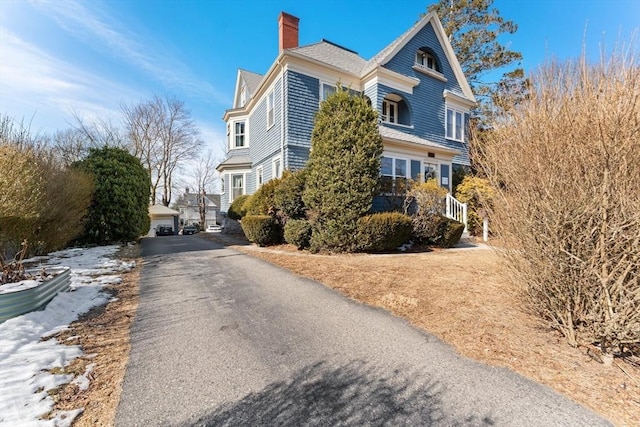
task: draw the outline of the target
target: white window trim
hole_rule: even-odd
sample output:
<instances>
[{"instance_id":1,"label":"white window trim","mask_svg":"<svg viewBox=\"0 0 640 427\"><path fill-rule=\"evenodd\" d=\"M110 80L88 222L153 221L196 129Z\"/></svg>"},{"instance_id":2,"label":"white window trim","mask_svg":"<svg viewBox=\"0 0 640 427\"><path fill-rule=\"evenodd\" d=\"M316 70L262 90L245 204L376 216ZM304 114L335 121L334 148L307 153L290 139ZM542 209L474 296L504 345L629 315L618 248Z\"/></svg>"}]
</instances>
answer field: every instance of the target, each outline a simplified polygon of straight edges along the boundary
<instances>
[{"instance_id":1,"label":"white window trim","mask_svg":"<svg viewBox=\"0 0 640 427\"><path fill-rule=\"evenodd\" d=\"M260 188L264 183L264 177L263 170L263 166L258 166L256 169L256 190Z\"/></svg>"},{"instance_id":2,"label":"white window trim","mask_svg":"<svg viewBox=\"0 0 640 427\"><path fill-rule=\"evenodd\" d=\"M445 138L451 140L461 142L466 142L466 133L465 116L466 112L462 109L456 108L450 105L445 105ZM456 138L455 136L456 122L455 118L456 114L454 113L460 113L462 118L461 139ZM448 129L448 112L450 109L453 113L454 121L452 129L453 134L451 137L447 135Z\"/></svg>"},{"instance_id":3,"label":"white window trim","mask_svg":"<svg viewBox=\"0 0 640 427\"><path fill-rule=\"evenodd\" d=\"M333 87L337 92L338 86L334 83L329 83L325 81L320 80L319 83L319 102L323 102L325 100L324 96L324 92L323 88L325 85L328 86Z\"/></svg>"},{"instance_id":4,"label":"white window trim","mask_svg":"<svg viewBox=\"0 0 640 427\"><path fill-rule=\"evenodd\" d=\"M249 123L248 119L244 118L230 122L231 128L230 130L231 134L229 139L230 141L229 149L231 150L240 149L244 149L249 147ZM244 122L244 146L236 146L236 123L240 122Z\"/></svg>"},{"instance_id":5,"label":"white window trim","mask_svg":"<svg viewBox=\"0 0 640 427\"><path fill-rule=\"evenodd\" d=\"M280 156L278 156L272 159L272 179L281 178L283 173L283 165L282 160ZM276 175L275 170L276 161L277 162L281 163L280 164L279 174Z\"/></svg>"},{"instance_id":6,"label":"white window trim","mask_svg":"<svg viewBox=\"0 0 640 427\"><path fill-rule=\"evenodd\" d=\"M398 102L385 99L384 98L382 104L381 118L383 123L387 123L396 125L400 125L398 121L399 115ZM390 103L394 106L395 110L395 121L393 121L389 120L390 116L389 111L388 112ZM386 119L384 114L382 114L384 110L384 106L385 102L387 105L387 112Z\"/></svg>"},{"instance_id":7,"label":"white window trim","mask_svg":"<svg viewBox=\"0 0 640 427\"><path fill-rule=\"evenodd\" d=\"M241 172L243 173L230 173L229 176L231 182L229 184L230 189L229 196L229 204L233 203L234 199L234 193L233 180L234 176L242 176L242 190L243 190L241 195L247 194L246 191L246 185L247 181L246 178L246 172Z\"/></svg>"},{"instance_id":8,"label":"white window trim","mask_svg":"<svg viewBox=\"0 0 640 427\"><path fill-rule=\"evenodd\" d=\"M268 93L266 97L266 101L267 109L266 113L267 119L267 130L274 126L275 122L275 107L274 91L272 88ZM271 111L271 116L269 115ZM271 117L271 122L270 120Z\"/></svg>"}]
</instances>

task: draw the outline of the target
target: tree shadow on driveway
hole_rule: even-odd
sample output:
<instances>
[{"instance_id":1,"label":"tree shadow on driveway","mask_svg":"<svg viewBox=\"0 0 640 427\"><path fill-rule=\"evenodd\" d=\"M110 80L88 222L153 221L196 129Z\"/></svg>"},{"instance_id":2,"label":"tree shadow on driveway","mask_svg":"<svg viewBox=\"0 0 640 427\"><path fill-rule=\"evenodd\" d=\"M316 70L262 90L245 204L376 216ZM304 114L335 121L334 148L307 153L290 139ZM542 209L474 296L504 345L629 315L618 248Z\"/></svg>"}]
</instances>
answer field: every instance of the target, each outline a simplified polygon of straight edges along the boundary
<instances>
[{"instance_id":1,"label":"tree shadow on driveway","mask_svg":"<svg viewBox=\"0 0 640 427\"><path fill-rule=\"evenodd\" d=\"M443 412L441 402L442 386L437 382L418 383L416 379L424 376L396 370L393 375L383 374L381 370L360 361L355 361L336 368L324 362L308 366L295 373L290 380L271 383L259 392L251 393L236 402L225 405L182 426L340 426L455 425L494 425L493 419L486 417L480 419L472 415L460 421L453 420Z\"/></svg>"}]
</instances>

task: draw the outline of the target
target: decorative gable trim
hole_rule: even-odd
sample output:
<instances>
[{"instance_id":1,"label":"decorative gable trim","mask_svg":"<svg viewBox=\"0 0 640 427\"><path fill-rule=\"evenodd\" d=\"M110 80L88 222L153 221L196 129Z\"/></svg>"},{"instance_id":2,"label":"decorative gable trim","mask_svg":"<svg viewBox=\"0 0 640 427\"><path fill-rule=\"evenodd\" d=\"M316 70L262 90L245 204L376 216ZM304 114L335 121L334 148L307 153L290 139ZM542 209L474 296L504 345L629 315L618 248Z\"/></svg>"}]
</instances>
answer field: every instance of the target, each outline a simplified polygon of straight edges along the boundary
<instances>
[{"instance_id":1,"label":"decorative gable trim","mask_svg":"<svg viewBox=\"0 0 640 427\"><path fill-rule=\"evenodd\" d=\"M448 105L452 105L463 109L467 111L475 106L476 102L468 99L455 93L448 90L444 90L443 95L445 101Z\"/></svg>"},{"instance_id":2,"label":"decorative gable trim","mask_svg":"<svg viewBox=\"0 0 640 427\"><path fill-rule=\"evenodd\" d=\"M423 17L412 29L403 35L401 40L397 41L392 49L377 61L379 66L387 63L421 30L429 23L431 23L437 38L444 51L448 61L461 88L464 95L475 104L476 100L467 80L462 70L452 47L436 13L432 12Z\"/></svg>"},{"instance_id":3,"label":"decorative gable trim","mask_svg":"<svg viewBox=\"0 0 640 427\"><path fill-rule=\"evenodd\" d=\"M388 69L378 65L374 70L367 74L367 76L363 77L364 87L365 90L370 87L377 84L381 84L409 94L413 94L413 88L419 84L420 80L414 77L409 77Z\"/></svg>"}]
</instances>

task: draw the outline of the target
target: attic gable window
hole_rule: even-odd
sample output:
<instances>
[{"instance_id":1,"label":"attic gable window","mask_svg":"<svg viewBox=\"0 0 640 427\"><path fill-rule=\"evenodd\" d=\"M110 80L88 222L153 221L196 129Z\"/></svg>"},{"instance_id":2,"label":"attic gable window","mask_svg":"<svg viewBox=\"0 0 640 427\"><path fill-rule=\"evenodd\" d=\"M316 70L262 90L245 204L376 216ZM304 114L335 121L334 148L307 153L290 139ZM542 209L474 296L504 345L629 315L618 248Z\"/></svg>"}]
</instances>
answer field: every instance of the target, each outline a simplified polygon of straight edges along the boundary
<instances>
[{"instance_id":1,"label":"attic gable window","mask_svg":"<svg viewBox=\"0 0 640 427\"><path fill-rule=\"evenodd\" d=\"M415 65L421 68L424 68L439 72L440 72L440 68L438 65L438 61L433 53L422 49L417 51Z\"/></svg>"}]
</instances>

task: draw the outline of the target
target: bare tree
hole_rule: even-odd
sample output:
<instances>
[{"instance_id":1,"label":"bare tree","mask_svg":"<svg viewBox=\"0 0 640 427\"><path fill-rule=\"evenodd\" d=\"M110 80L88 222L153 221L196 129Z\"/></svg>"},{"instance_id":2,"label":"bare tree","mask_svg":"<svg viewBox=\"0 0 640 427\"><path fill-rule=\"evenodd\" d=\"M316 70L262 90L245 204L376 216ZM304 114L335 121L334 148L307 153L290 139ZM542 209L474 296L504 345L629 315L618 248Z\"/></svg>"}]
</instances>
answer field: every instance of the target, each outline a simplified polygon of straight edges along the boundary
<instances>
[{"instance_id":1,"label":"bare tree","mask_svg":"<svg viewBox=\"0 0 640 427\"><path fill-rule=\"evenodd\" d=\"M159 192L161 192L161 202L166 206L170 205L176 172L190 160L194 159L199 153L203 142L199 139L200 133L183 101L170 97L163 97L156 96L152 99L133 106L122 105L122 109L127 133L131 144L130 151L140 159L150 175L151 179L151 185L152 203L155 204Z\"/></svg>"},{"instance_id":2,"label":"bare tree","mask_svg":"<svg viewBox=\"0 0 640 427\"><path fill-rule=\"evenodd\" d=\"M86 139L86 145L90 148L96 148L106 146L122 148L127 148L127 140L120 127L109 119L96 119L92 121L85 119L77 111L71 111L75 121L74 130Z\"/></svg>"},{"instance_id":3,"label":"bare tree","mask_svg":"<svg viewBox=\"0 0 640 427\"><path fill-rule=\"evenodd\" d=\"M204 226L206 219L207 209L206 196L207 192L211 193L218 179L216 167L219 162L219 160L215 158L211 150L208 150L205 155L198 159L194 164L194 166L191 172L191 180L197 190L200 221L201 226Z\"/></svg>"}]
</instances>

